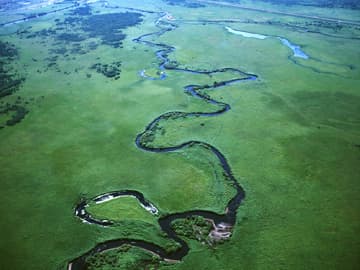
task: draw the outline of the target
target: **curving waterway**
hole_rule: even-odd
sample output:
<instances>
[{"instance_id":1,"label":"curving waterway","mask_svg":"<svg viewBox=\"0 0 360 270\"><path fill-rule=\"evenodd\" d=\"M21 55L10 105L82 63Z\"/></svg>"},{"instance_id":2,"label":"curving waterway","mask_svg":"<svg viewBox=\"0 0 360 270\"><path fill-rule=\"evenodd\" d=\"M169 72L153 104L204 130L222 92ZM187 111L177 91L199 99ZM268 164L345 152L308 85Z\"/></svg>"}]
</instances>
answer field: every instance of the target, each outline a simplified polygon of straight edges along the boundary
<instances>
[{"instance_id":1,"label":"curving waterway","mask_svg":"<svg viewBox=\"0 0 360 270\"><path fill-rule=\"evenodd\" d=\"M304 59L309 59L309 56L302 50L300 46L292 43L287 39L282 37L266 35L241 31L237 30L235 30L225 25L225 29L229 32L236 35L240 35L247 38L254 38L263 40L269 37L274 37L279 39L283 45L291 49L293 53L293 56L296 57Z\"/></svg>"},{"instance_id":2,"label":"curving waterway","mask_svg":"<svg viewBox=\"0 0 360 270\"><path fill-rule=\"evenodd\" d=\"M172 222L178 219L182 219L194 216L200 216L212 222L214 229L220 228L225 231L224 238L228 237L232 228L236 221L237 210L245 196L245 192L233 174L230 166L226 158L217 148L206 142L191 140L178 145L174 145L166 147L161 147L151 146L148 135L155 132L160 121L168 119L217 116L230 110L231 108L229 104L213 99L207 95L201 93L201 90L208 89L214 89L237 83L256 80L257 75L244 72L235 68L221 68L213 70L194 70L185 68L181 68L176 65L172 65L168 55L176 49L169 45L161 43L154 43L145 39L151 36L160 36L167 32L175 30L178 26L165 19L169 14L161 12L155 23L159 30L151 33L144 34L137 38L133 39L134 42L144 44L151 47L156 48L156 55L159 60L159 79L165 79L166 75L165 71L168 70L209 76L218 73L226 73L237 74L238 78L214 83L210 85L195 85L191 84L184 86L185 93L195 98L201 99L209 104L213 105L217 108L210 112L190 112L174 111L165 113L157 117L146 126L143 131L136 136L135 143L137 147L145 151L161 153L182 150L196 146L204 149L216 157L221 165L225 179L237 193L229 200L223 213L219 213L203 210L194 210L177 213L172 213L158 218L158 222L162 231L164 231L168 237L178 243L180 247L176 251L169 253L163 248L153 243L141 240L127 239L116 239L97 244L96 246L81 256L72 260L68 264L68 270L87 270L89 266L86 260L89 256L119 247L125 244L141 248L157 256L162 260L173 261L180 261L189 251L189 246L183 239L178 236L171 226ZM75 208L75 215L84 222L101 226L111 226L115 223L110 220L100 220L93 217L86 210L90 203L101 203L124 196L131 196L137 199L141 206L155 216L158 212L157 208L149 201L144 196L140 191L132 190L122 190L103 194L91 199L80 202ZM153 77L149 78L144 72L140 72L141 76L148 79L157 79Z\"/></svg>"}]
</instances>

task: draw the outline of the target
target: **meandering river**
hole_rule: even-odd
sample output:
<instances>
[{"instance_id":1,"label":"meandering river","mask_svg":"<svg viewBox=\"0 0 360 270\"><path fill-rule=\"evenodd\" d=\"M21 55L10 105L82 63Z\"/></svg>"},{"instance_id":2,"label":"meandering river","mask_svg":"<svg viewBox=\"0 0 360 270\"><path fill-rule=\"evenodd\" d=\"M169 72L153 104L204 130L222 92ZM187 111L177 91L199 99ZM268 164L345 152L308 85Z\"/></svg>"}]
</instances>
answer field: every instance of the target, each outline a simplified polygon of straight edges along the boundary
<instances>
[{"instance_id":1,"label":"meandering river","mask_svg":"<svg viewBox=\"0 0 360 270\"><path fill-rule=\"evenodd\" d=\"M171 213L157 219L161 229L165 232L168 237L178 243L180 247L175 252L169 253L163 248L155 244L146 241L130 239L116 239L97 244L94 248L90 250L81 256L70 261L68 265L68 270L78 270L88 269L88 265L86 259L90 256L127 244L141 248L157 256L163 260L180 261L189 251L189 247L187 243L175 233L171 225L173 221L194 216L200 216L209 220L213 223L215 228L226 228L229 232L225 233L224 237L228 238L231 230L236 221L237 210L245 196L245 192L233 174L230 166L225 156L214 146L205 142L192 140L180 144L167 147L157 147L147 143L147 134L155 131L160 120L167 120L170 116L173 119L186 117L187 118L216 116L225 113L231 109L229 104L213 99L207 95L202 94L200 90L207 89L214 89L226 86L230 84L239 83L256 80L257 75L244 72L235 68L221 68L213 70L195 70L169 65L170 61L168 57L175 49L174 47L163 43L157 43L147 40L148 37L158 37L169 31L174 31L178 26L166 19L167 13L158 12L159 17L155 23L159 30L151 33L144 34L137 38L133 39L134 42L143 44L156 49L156 55L159 61L159 78L150 77L145 75L145 72L140 72L140 76L146 79L165 79L166 75L165 71L170 70L188 73L194 73L206 76L213 75L217 73L225 73L238 74L238 78L214 83L210 85L195 85L191 84L183 86L185 93L195 98L199 98L210 104L214 105L215 109L210 112L190 112L174 111L165 113L157 117L148 124L141 133L136 136L135 143L138 148L147 151L160 153L164 152L183 151L194 146L203 148L216 157L221 165L225 179L229 182L237 193L229 200L223 213L218 213L199 209L177 213ZM111 226L115 223L110 220L100 220L91 216L86 210L90 203L99 203L118 198L122 196L132 196L136 198L142 206L152 214L156 215L158 211L154 204L147 200L140 191L132 190L122 190L103 194L94 198L80 202L75 208L75 215L85 222L102 226Z\"/></svg>"}]
</instances>

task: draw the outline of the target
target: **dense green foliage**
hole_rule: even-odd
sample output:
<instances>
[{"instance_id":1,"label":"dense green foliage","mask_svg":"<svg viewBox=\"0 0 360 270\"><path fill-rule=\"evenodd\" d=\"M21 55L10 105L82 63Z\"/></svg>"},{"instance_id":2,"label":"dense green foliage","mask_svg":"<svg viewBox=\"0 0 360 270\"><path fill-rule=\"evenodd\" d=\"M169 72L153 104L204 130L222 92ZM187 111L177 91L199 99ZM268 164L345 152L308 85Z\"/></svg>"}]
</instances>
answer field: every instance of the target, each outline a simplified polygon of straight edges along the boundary
<instances>
[{"instance_id":1,"label":"dense green foliage","mask_svg":"<svg viewBox=\"0 0 360 270\"><path fill-rule=\"evenodd\" d=\"M203 218L198 216L192 216L192 217L184 219L174 221L172 224L172 227L176 232L179 236L187 237L187 238L199 241L203 243L209 242L208 241L208 235L212 227L211 223Z\"/></svg>"},{"instance_id":2,"label":"dense green foliage","mask_svg":"<svg viewBox=\"0 0 360 270\"><path fill-rule=\"evenodd\" d=\"M17 79L14 75L9 65L9 64L14 58L18 56L18 52L14 45L9 43L10 42L2 42L0 39L0 98L5 96L10 95L17 90L18 90L19 86L20 85L22 80L21 79Z\"/></svg>"},{"instance_id":3,"label":"dense green foliage","mask_svg":"<svg viewBox=\"0 0 360 270\"><path fill-rule=\"evenodd\" d=\"M4 127L3 125L5 124L9 126L12 126L18 123L24 118L28 111L21 105L22 101L20 96L18 96L16 101L11 102L4 102L3 98L7 96L13 95L21 86L25 78L20 76L20 75L10 64L18 58L18 51L13 44L8 42L4 42L0 40L0 116L6 115L6 120L0 123L0 129Z\"/></svg>"},{"instance_id":4,"label":"dense green foliage","mask_svg":"<svg viewBox=\"0 0 360 270\"><path fill-rule=\"evenodd\" d=\"M128 245L123 245L123 246L114 250L109 251L97 254L88 258L88 262L90 266L88 270L118 270L125 269L132 270L145 269L152 270L158 269L159 265L159 258L156 257L144 251L137 248L134 248Z\"/></svg>"},{"instance_id":5,"label":"dense green foliage","mask_svg":"<svg viewBox=\"0 0 360 270\"><path fill-rule=\"evenodd\" d=\"M175 222L174 227L190 245L190 250L181 263L167 264L140 249L126 246L88 258L93 269L119 269L210 270L221 269L238 270L289 269L294 270L317 269L346 270L357 269L360 250L359 234L359 123L360 29L357 25L335 23L211 5L195 9L180 5L167 4L161 0L146 1L112 0L107 7L101 2L91 4L91 10L66 10L0 29L0 39L18 52L10 61L5 54L3 72L15 79L27 76L15 93L1 97L1 124L11 120L18 105L30 111L20 123L0 129L1 220L0 225L0 269L23 270L66 269L67 262L84 254L98 244L112 239L129 238L155 243L171 253L180 247L159 229L158 216L151 215L131 197L89 206L88 210L96 217L114 220L117 224L106 228L81 222L74 214L74 206L83 198L91 198L107 192L126 189L138 190L159 209L161 215L199 209L224 213L228 200L234 195L234 189L226 180L218 160L208 149L194 147L171 153L151 153L137 149L133 140L156 117L166 112L212 112L215 106L185 94L183 87L190 84L209 85L202 93L230 104L231 110L218 117L177 118L170 115L148 134L147 143L154 146L171 146L191 140L204 141L217 147L227 158L234 174L246 191L246 198L239 210L236 224L228 241L210 248L197 240L196 220L183 220ZM157 74L159 62L155 55L156 48L132 42L138 36L159 30L154 26L159 14L144 13L141 17L123 17L139 24L120 29L114 43L107 44L105 33L111 33L110 26L87 31L85 26L92 16L127 13L116 5L169 12L176 20L170 22L179 26L159 37L151 36L149 40L174 46L170 66L206 70L227 67L233 67L259 75L259 79L212 90L214 83L233 78L231 74L202 75L166 70L168 77L164 80L147 80L139 77L139 71L146 69L147 74ZM275 9L303 14L359 21L359 11L282 5ZM300 46L311 57L307 60L297 58L276 37L283 37ZM243 31L271 36L263 40L242 37L228 32L224 26ZM1 21L9 21L35 11L23 9L20 14L2 13ZM253 5L260 9L266 9L270 6L254 0ZM96 16L104 24L113 22ZM38 11L51 10L51 5Z\"/></svg>"},{"instance_id":6,"label":"dense green foliage","mask_svg":"<svg viewBox=\"0 0 360 270\"><path fill-rule=\"evenodd\" d=\"M125 13L115 13L94 15L82 21L83 29L84 31L89 32L90 37L101 37L104 44L113 46L118 48L121 44L121 41L125 38L125 34L124 34L119 30L126 28L130 26L134 26L142 21L140 13L134 13L127 12Z\"/></svg>"}]
</instances>

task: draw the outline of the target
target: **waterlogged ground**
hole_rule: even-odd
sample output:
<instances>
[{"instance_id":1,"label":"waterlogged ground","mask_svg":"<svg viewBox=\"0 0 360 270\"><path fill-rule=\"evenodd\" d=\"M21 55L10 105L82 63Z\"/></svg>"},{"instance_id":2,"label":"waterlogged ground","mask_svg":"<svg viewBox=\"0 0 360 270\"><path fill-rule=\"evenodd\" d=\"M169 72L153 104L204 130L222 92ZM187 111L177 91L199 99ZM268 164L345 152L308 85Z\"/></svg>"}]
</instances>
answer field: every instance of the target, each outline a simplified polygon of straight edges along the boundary
<instances>
[{"instance_id":1,"label":"waterlogged ground","mask_svg":"<svg viewBox=\"0 0 360 270\"><path fill-rule=\"evenodd\" d=\"M162 75L155 52L157 48L132 41L139 35L159 31L155 24L160 14L143 11L168 12L165 19L178 27L161 35L148 36L149 41L171 45L176 49L167 56L174 67L195 70L212 70L230 67L257 75L258 79L200 91L212 98L230 104L231 110L214 117L173 118L161 121L151 141L152 145L165 147L193 140L209 143L221 151L231 167L234 175L246 192L246 198L240 206L231 238L223 243L212 244L205 234L198 232L204 227L196 219L180 225L191 250L180 263L163 262L154 255L127 245L89 258L90 269L357 269L359 262L360 242L357 237L360 220L358 212L359 203L360 99L360 18L358 10L296 6L290 7L265 3L243 2L246 7L342 19L353 22L341 23L212 5L200 1L153 1L116 1L83 3L78 7L71 1L1 6L0 35L0 127L0 176L1 182L0 269L67 269L68 262L92 249L96 244L109 240L123 238L142 240L160 245L170 252L179 246L162 232L157 221L159 217L173 213L199 209L223 213L229 200L234 194L234 188L226 182L221 166L216 158L200 147L166 153L152 153L136 148L135 137L154 119L167 111L212 112L216 107L184 93L184 87L191 84L211 85L240 76L231 72L206 75L164 69L166 78ZM81 222L74 212L75 204L107 192L126 189L140 191L159 211L158 215L151 214L132 197L123 197L99 204L91 204L87 210L96 218L113 220L117 225L106 228ZM164 79L155 81L141 76L143 70L150 77ZM296 48L302 53L308 57L297 57ZM128 10L123 6L142 10Z\"/></svg>"}]
</instances>

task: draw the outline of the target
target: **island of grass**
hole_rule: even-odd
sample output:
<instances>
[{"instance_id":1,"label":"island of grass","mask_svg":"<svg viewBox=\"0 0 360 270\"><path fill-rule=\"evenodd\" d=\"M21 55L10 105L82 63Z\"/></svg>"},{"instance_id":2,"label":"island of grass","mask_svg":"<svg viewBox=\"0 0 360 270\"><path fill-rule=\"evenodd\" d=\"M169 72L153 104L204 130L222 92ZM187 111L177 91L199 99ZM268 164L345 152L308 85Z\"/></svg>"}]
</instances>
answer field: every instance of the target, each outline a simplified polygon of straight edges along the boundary
<instances>
[{"instance_id":1,"label":"island of grass","mask_svg":"<svg viewBox=\"0 0 360 270\"><path fill-rule=\"evenodd\" d=\"M2 41L18 51L16 58L5 61L4 69L14 80L26 77L15 91L0 98L2 109L10 108L0 115L4 128L0 130L1 206L1 266L5 269L78 269L74 263L78 257L83 269L164 269L168 270L197 269L357 269L359 244L355 236L358 232L359 126L359 30L356 24L360 16L352 9L333 9L299 5L276 5L258 1L240 1L254 10L215 5L201 1L110 1L76 5L70 0L35 9L27 9L23 2L18 14L8 12L9 3L0 21L19 22L0 28ZM123 28L114 28L116 39L107 41L102 33L87 29L91 20L100 21L107 16L115 20L127 12L141 14L139 23ZM261 40L229 33L224 26L243 32L284 38L301 47L310 59L299 59L277 39L267 38ZM16 113L14 105L24 107L30 113L14 126L4 126ZM307 18L270 13L265 10L295 13L312 17ZM247 194L239 208L237 192L241 186ZM336 18L339 22L314 19L318 18ZM193 8L187 3L201 3L201 7ZM16 21L30 15L29 20Z\"/></svg>"}]
</instances>

